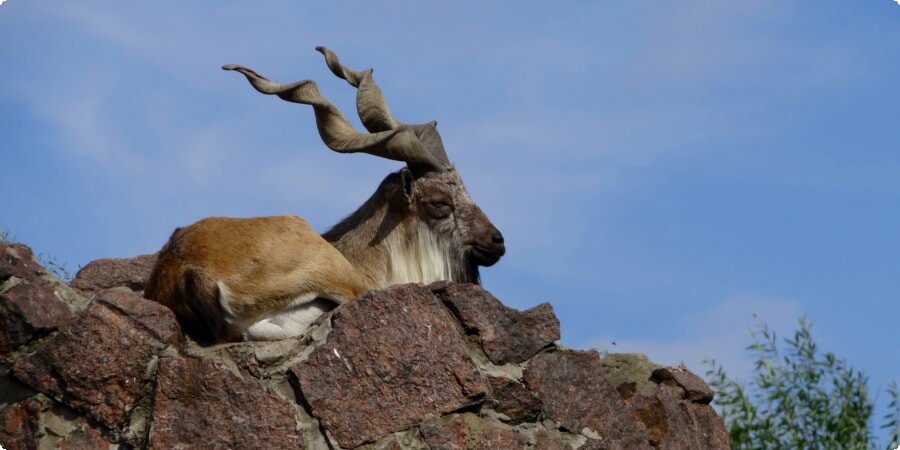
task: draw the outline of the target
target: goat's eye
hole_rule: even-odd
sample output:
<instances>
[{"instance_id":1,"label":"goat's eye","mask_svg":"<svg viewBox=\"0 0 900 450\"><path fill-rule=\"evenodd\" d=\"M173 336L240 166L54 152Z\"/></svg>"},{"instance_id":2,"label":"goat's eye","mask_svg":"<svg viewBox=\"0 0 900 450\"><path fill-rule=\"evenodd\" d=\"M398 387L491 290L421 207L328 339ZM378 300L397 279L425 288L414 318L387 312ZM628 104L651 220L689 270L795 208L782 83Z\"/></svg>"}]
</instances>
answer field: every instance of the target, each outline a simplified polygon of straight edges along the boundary
<instances>
[{"instance_id":1,"label":"goat's eye","mask_svg":"<svg viewBox=\"0 0 900 450\"><path fill-rule=\"evenodd\" d=\"M428 211L431 216L438 218L444 218L450 215L453 211L453 207L451 203L447 201L441 200L433 201L427 203L428 207Z\"/></svg>"}]
</instances>

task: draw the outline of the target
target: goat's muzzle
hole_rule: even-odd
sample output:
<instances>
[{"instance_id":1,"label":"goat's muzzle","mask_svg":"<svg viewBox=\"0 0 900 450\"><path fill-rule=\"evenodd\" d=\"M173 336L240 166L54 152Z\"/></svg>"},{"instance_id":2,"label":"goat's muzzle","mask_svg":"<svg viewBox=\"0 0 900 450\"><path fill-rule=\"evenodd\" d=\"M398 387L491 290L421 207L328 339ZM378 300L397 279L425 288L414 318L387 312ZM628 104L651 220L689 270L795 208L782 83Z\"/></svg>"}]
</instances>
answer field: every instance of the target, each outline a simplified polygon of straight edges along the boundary
<instances>
[{"instance_id":1,"label":"goat's muzzle","mask_svg":"<svg viewBox=\"0 0 900 450\"><path fill-rule=\"evenodd\" d=\"M500 231L491 226L491 230L471 245L470 250L470 256L473 262L480 266L490 267L497 262L505 253L505 248L504 239Z\"/></svg>"}]
</instances>

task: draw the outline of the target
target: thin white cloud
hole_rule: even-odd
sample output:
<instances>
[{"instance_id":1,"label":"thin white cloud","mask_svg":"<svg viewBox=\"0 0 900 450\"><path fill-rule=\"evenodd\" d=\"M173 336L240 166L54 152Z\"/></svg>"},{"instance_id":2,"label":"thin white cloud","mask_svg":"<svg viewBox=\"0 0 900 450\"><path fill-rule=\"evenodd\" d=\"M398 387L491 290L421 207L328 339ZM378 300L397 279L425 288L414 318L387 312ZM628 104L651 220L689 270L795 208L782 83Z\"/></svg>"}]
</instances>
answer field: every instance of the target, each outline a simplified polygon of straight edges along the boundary
<instances>
[{"instance_id":1,"label":"thin white cloud","mask_svg":"<svg viewBox=\"0 0 900 450\"><path fill-rule=\"evenodd\" d=\"M17 80L6 86L6 91L23 104L33 115L42 119L50 126L41 137L59 140L58 146L79 161L88 165L98 164L128 170L140 170L145 161L137 152L129 150L128 140L115 129L110 117L118 102L113 96L112 87L118 84L116 77L95 71L84 75L85 82L79 82L79 74L69 74L68 78L55 80L52 87L42 87L44 80Z\"/></svg>"},{"instance_id":2,"label":"thin white cloud","mask_svg":"<svg viewBox=\"0 0 900 450\"><path fill-rule=\"evenodd\" d=\"M795 20L809 5L772 1L740 2L720 2L703 0L675 4L655 5L643 22L645 35L644 44L635 46L633 56L622 68L620 81L641 87L670 86L713 89L724 84L731 88L744 85L761 86L793 92L830 88L844 84L858 82L876 61L867 61L866 51L847 41L842 34L820 35L818 39L796 42L807 37L789 35ZM776 31L760 33L762 26ZM760 74L776 74L762 79Z\"/></svg>"},{"instance_id":3,"label":"thin white cloud","mask_svg":"<svg viewBox=\"0 0 900 450\"><path fill-rule=\"evenodd\" d=\"M229 57L263 54L259 59L279 59L277 55L293 55L294 42L282 40L272 41L271 36L283 36L286 32L296 38L305 34L310 27L304 27L303 22L310 19L302 16L299 21L292 20L289 14L274 13L278 8L285 9L287 5L268 4L265 9L255 5L215 7L177 3L166 5L159 2L128 4L84 1L76 4L65 2L39 6L40 13L66 21L91 38L98 47L119 52L130 60L167 76L192 89L209 89L209 78L197 74L214 74L222 64L235 63ZM273 34L258 33L262 26L266 29L282 29L281 33Z\"/></svg>"}]
</instances>

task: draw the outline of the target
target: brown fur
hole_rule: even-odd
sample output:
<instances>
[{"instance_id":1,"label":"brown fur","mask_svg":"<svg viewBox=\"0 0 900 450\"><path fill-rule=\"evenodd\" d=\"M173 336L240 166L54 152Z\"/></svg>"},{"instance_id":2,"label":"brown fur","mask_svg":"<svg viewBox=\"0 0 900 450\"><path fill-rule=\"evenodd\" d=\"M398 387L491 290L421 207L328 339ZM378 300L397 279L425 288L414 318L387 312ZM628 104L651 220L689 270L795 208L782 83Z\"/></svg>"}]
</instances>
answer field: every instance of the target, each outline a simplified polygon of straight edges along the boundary
<instances>
[{"instance_id":1,"label":"brown fur","mask_svg":"<svg viewBox=\"0 0 900 450\"><path fill-rule=\"evenodd\" d=\"M243 331L239 325L248 325L263 318L268 314L288 307L292 300L307 293L341 302L355 298L358 294L373 287L360 277L352 266L338 251L311 229L303 219L295 216L279 216L247 219L208 218L176 231L161 251L145 290L145 296L171 308L194 336L202 336L213 341L238 339ZM223 306L218 282L227 288L232 300Z\"/></svg>"}]
</instances>

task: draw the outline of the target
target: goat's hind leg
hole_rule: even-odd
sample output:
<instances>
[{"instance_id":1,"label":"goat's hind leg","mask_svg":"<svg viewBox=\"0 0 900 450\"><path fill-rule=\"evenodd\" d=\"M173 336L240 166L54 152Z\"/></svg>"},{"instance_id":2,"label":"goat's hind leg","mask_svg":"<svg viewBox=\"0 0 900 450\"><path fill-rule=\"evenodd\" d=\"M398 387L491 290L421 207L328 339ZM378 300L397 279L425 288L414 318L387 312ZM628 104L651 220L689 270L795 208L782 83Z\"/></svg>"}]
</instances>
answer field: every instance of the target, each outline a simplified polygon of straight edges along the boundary
<instances>
[{"instance_id":1,"label":"goat's hind leg","mask_svg":"<svg viewBox=\"0 0 900 450\"><path fill-rule=\"evenodd\" d=\"M188 333L200 340L214 343L223 342L228 339L225 320L225 312L220 301L220 290L216 280L207 274L202 268L188 267L183 274L182 294L188 308L195 317L194 323L182 324Z\"/></svg>"}]
</instances>

